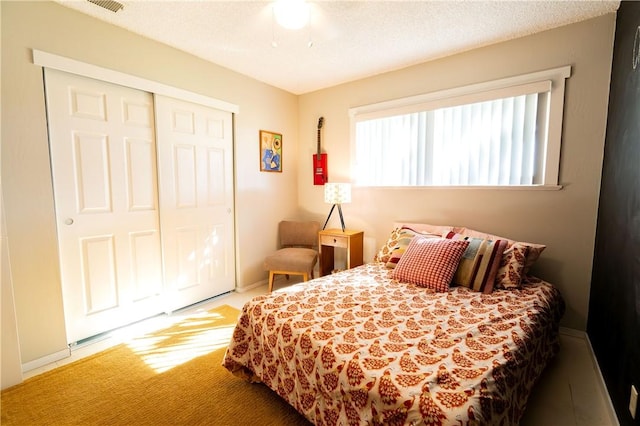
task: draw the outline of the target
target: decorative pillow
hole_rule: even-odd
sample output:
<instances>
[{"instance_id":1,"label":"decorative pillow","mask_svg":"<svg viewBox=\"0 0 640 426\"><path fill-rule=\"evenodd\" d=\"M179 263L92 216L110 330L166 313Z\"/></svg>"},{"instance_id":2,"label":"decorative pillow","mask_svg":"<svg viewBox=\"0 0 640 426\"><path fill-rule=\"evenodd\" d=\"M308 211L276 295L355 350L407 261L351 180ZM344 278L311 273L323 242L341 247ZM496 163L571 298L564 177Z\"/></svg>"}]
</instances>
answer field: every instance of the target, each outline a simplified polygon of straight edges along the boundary
<instances>
[{"instance_id":1,"label":"decorative pillow","mask_svg":"<svg viewBox=\"0 0 640 426\"><path fill-rule=\"evenodd\" d=\"M455 228L457 233L470 237L491 239L492 240L507 240L507 250L517 243L528 248L524 267L522 273L524 275L528 274L529 270L537 260L546 247L545 245L527 242L521 242L498 236L466 228ZM511 256L512 252L505 251L505 256ZM514 259L505 259L505 262L512 262Z\"/></svg>"},{"instance_id":2,"label":"decorative pillow","mask_svg":"<svg viewBox=\"0 0 640 426\"><path fill-rule=\"evenodd\" d=\"M392 277L398 281L412 283L422 287L430 288L438 292L447 292L452 279L462 255L469 245L469 241L455 240L450 240L439 238L428 238L416 235L411 241L392 273Z\"/></svg>"},{"instance_id":3,"label":"decorative pillow","mask_svg":"<svg viewBox=\"0 0 640 426\"><path fill-rule=\"evenodd\" d=\"M385 243L379 250L374 257L374 262L388 262L391 254L394 249L397 245L398 238L402 228L398 227L393 229L388 239Z\"/></svg>"},{"instance_id":4,"label":"decorative pillow","mask_svg":"<svg viewBox=\"0 0 640 426\"><path fill-rule=\"evenodd\" d=\"M456 232L454 227L449 225L435 225L423 223L407 222L394 222L394 228L406 228L411 229L417 232L422 234L426 234L437 235L442 236L444 233L452 231Z\"/></svg>"},{"instance_id":5,"label":"decorative pillow","mask_svg":"<svg viewBox=\"0 0 640 426\"><path fill-rule=\"evenodd\" d=\"M424 234L416 231L407 227L403 227L397 234L396 246L392 249L387 262L385 266L390 269L395 268L402 255L404 254L408 246L412 240L416 235L420 235L427 238L441 238L440 235Z\"/></svg>"},{"instance_id":6,"label":"decorative pillow","mask_svg":"<svg viewBox=\"0 0 640 426\"><path fill-rule=\"evenodd\" d=\"M525 275L524 272L529 246L520 243L516 243L504 251L501 263L496 276L495 282L496 288L507 289L513 289L520 288Z\"/></svg>"},{"instance_id":7,"label":"decorative pillow","mask_svg":"<svg viewBox=\"0 0 640 426\"><path fill-rule=\"evenodd\" d=\"M379 250L374 257L374 262L382 262L386 263L389 262L390 257L394 250L398 247L398 240L407 236L403 233L407 230L413 231L417 235L433 235L427 232L417 231L409 227L403 226L399 226L393 229L388 239L385 243ZM435 236L440 237L442 233L439 233Z\"/></svg>"},{"instance_id":8,"label":"decorative pillow","mask_svg":"<svg viewBox=\"0 0 640 426\"><path fill-rule=\"evenodd\" d=\"M469 241L469 245L463 254L453 278L453 283L470 288L475 291L486 293L492 292L497 272L507 245L507 240L492 240L480 238L468 237L450 231L445 237L448 239Z\"/></svg>"},{"instance_id":9,"label":"decorative pillow","mask_svg":"<svg viewBox=\"0 0 640 426\"><path fill-rule=\"evenodd\" d=\"M525 276L529 273L530 269L533 265L538 259L543 251L547 247L544 245L529 243L524 243L520 242L519 244L526 245L528 250L527 249L527 253L525 263L523 270L523 275Z\"/></svg>"}]
</instances>

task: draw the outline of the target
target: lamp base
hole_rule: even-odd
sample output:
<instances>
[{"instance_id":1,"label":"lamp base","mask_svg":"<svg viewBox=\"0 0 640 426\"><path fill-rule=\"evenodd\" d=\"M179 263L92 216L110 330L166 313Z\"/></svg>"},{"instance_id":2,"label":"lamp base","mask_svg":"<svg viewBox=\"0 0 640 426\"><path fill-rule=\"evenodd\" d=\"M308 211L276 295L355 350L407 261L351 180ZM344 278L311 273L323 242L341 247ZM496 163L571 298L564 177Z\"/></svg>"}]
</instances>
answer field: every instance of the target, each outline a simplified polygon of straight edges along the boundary
<instances>
[{"instance_id":1,"label":"lamp base","mask_svg":"<svg viewBox=\"0 0 640 426\"><path fill-rule=\"evenodd\" d=\"M338 211L339 213L342 230L344 233L345 229L345 225L343 215L341 208L341 204L333 204L331 209L322 229L324 230L325 229L330 218L336 206L338 207Z\"/></svg>"}]
</instances>

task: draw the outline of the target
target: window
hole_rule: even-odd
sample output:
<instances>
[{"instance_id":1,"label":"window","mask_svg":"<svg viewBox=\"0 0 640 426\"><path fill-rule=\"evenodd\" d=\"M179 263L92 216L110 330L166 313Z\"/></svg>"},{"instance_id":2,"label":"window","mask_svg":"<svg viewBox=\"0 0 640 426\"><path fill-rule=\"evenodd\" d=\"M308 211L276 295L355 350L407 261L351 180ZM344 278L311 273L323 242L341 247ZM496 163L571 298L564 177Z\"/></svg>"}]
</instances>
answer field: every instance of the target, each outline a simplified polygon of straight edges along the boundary
<instances>
[{"instance_id":1,"label":"window","mask_svg":"<svg viewBox=\"0 0 640 426\"><path fill-rule=\"evenodd\" d=\"M557 187L565 80L570 75L570 66L552 70L356 108L351 109L354 183L361 186L493 186L526 187L536 186Z\"/></svg>"}]
</instances>

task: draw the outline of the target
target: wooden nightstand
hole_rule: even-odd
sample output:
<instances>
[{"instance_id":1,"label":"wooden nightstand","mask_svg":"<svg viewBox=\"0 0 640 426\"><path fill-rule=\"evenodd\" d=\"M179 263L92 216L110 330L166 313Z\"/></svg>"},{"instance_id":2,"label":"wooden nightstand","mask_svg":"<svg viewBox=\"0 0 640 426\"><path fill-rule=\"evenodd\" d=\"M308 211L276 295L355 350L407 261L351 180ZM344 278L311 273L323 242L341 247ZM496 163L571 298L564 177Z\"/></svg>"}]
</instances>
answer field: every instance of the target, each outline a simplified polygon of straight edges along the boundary
<instances>
[{"instance_id":1,"label":"wooden nightstand","mask_svg":"<svg viewBox=\"0 0 640 426\"><path fill-rule=\"evenodd\" d=\"M334 247L346 249L346 267L349 269L363 264L363 231L359 231L335 229L327 229L319 232L319 275L323 276L331 273L334 268Z\"/></svg>"}]
</instances>

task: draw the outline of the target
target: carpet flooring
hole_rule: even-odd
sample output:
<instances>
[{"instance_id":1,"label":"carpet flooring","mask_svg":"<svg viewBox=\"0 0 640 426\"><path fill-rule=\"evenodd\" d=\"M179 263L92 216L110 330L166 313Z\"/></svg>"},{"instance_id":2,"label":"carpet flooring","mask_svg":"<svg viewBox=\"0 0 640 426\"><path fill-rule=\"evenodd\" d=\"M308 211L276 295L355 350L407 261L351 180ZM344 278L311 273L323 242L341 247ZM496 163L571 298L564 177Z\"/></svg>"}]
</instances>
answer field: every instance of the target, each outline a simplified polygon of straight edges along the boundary
<instances>
[{"instance_id":1,"label":"carpet flooring","mask_svg":"<svg viewBox=\"0 0 640 426\"><path fill-rule=\"evenodd\" d=\"M1 425L256 425L290 425L310 426L309 422L275 393L262 384L251 384L234 376L220 365L239 313L237 309L224 305L206 312L189 317L166 329L140 336L120 345L29 379L1 392Z\"/></svg>"}]
</instances>

